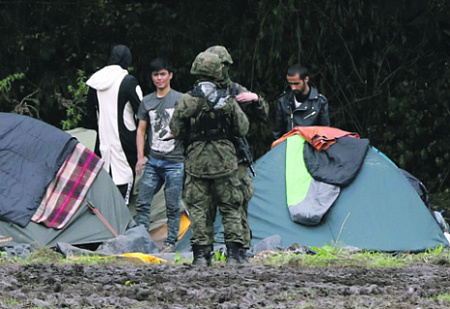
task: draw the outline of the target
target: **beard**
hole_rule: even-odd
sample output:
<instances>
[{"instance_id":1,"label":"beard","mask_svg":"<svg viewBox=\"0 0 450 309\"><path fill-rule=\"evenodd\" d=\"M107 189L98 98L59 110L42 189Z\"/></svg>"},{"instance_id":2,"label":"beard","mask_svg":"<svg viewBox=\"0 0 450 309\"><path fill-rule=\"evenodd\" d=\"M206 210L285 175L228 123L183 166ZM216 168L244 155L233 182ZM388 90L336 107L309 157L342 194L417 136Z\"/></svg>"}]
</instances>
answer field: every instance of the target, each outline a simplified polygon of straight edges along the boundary
<instances>
[{"instance_id":1,"label":"beard","mask_svg":"<svg viewBox=\"0 0 450 309\"><path fill-rule=\"evenodd\" d=\"M302 102L306 100L308 98L308 94L304 94L303 91L299 90L294 90L293 92L295 97L298 102Z\"/></svg>"},{"instance_id":2,"label":"beard","mask_svg":"<svg viewBox=\"0 0 450 309\"><path fill-rule=\"evenodd\" d=\"M297 89L293 90L294 95L296 99L298 102L302 102L306 100L307 99L309 95L309 90L305 95L305 92L307 88L306 82L304 82L302 87L299 89Z\"/></svg>"}]
</instances>

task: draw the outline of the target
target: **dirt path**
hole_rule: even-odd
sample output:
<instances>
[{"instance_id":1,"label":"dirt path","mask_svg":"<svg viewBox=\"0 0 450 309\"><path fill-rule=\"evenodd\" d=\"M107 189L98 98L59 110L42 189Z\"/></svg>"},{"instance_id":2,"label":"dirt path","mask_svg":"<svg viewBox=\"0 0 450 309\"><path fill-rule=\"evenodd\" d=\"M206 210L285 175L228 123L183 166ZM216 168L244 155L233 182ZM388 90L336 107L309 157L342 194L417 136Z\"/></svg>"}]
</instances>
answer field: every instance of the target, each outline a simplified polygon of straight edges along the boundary
<instances>
[{"instance_id":1,"label":"dirt path","mask_svg":"<svg viewBox=\"0 0 450 309\"><path fill-rule=\"evenodd\" d=\"M450 301L437 300L437 296L450 293L450 268L446 266L423 266L388 269L362 269L352 268L334 269L322 268L312 269L265 266L229 267L222 265L204 269L199 269L190 265L173 266L169 265L96 265L68 264L66 265L43 265L9 266L0 268L0 308L254 308L450 308Z\"/></svg>"}]
</instances>

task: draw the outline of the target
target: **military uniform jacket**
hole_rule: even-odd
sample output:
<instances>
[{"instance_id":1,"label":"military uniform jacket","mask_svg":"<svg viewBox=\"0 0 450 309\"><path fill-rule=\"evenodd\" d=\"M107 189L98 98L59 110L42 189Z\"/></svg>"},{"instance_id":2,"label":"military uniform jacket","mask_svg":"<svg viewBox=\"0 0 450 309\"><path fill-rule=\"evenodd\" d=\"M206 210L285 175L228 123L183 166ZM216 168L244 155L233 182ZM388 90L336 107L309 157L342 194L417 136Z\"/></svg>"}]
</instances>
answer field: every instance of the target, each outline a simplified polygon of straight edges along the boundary
<instances>
[{"instance_id":1,"label":"military uniform jacket","mask_svg":"<svg viewBox=\"0 0 450 309\"><path fill-rule=\"evenodd\" d=\"M241 108L247 115L251 115L250 114L260 121L267 122L268 118L269 110L269 106L267 102L262 97L258 95L259 97L258 101L244 102L238 102ZM247 88L237 83L231 82L229 89L230 95L235 96L245 92L250 92Z\"/></svg>"},{"instance_id":2,"label":"military uniform jacket","mask_svg":"<svg viewBox=\"0 0 450 309\"><path fill-rule=\"evenodd\" d=\"M196 118L202 111L202 107L206 106L206 99L199 97L195 97L185 93L177 102L170 124L171 131L175 138L185 142L185 169L186 173L194 177L214 179L228 175L236 171L238 166L236 151L234 144L228 139L206 140L195 140L191 142L188 140L197 133L195 123ZM249 122L245 114L239 106L235 99L230 97L223 109L225 114L230 122L231 134L238 136L245 136L249 128Z\"/></svg>"}]
</instances>

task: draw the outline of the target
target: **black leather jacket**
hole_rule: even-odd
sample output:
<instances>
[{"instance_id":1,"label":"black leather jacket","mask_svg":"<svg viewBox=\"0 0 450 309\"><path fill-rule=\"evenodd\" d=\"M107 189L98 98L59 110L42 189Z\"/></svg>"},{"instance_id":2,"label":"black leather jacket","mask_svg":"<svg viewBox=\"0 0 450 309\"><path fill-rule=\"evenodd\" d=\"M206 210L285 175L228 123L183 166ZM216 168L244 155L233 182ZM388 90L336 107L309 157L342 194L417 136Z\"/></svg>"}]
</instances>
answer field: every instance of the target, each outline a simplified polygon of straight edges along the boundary
<instances>
[{"instance_id":1,"label":"black leather jacket","mask_svg":"<svg viewBox=\"0 0 450 309\"><path fill-rule=\"evenodd\" d=\"M273 132L274 141L286 133L292 130L296 126L330 126L330 122L328 110L328 102L325 96L321 95L315 87L309 85L310 89L311 89L309 97L297 108L295 108L294 95L292 91L290 90L282 94L278 100L276 115Z\"/></svg>"}]
</instances>

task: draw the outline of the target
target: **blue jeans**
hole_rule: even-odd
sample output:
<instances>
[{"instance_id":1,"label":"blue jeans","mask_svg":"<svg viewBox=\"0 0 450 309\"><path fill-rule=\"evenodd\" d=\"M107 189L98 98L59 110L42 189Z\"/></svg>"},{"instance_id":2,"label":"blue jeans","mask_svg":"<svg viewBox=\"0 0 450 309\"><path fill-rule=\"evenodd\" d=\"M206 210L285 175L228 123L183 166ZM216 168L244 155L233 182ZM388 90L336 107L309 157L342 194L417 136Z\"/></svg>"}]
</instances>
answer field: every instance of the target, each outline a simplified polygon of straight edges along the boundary
<instances>
[{"instance_id":1,"label":"blue jeans","mask_svg":"<svg viewBox=\"0 0 450 309\"><path fill-rule=\"evenodd\" d=\"M180 222L180 206L181 202L184 176L184 163L180 162L171 162L150 157L146 164L143 176L141 182L138 196L136 204L136 223L139 225L144 225L148 230L150 226L150 210L153 197L161 188L164 183L165 185L164 193L165 193L167 220L168 236L165 242L174 244L177 240Z\"/></svg>"}]
</instances>

